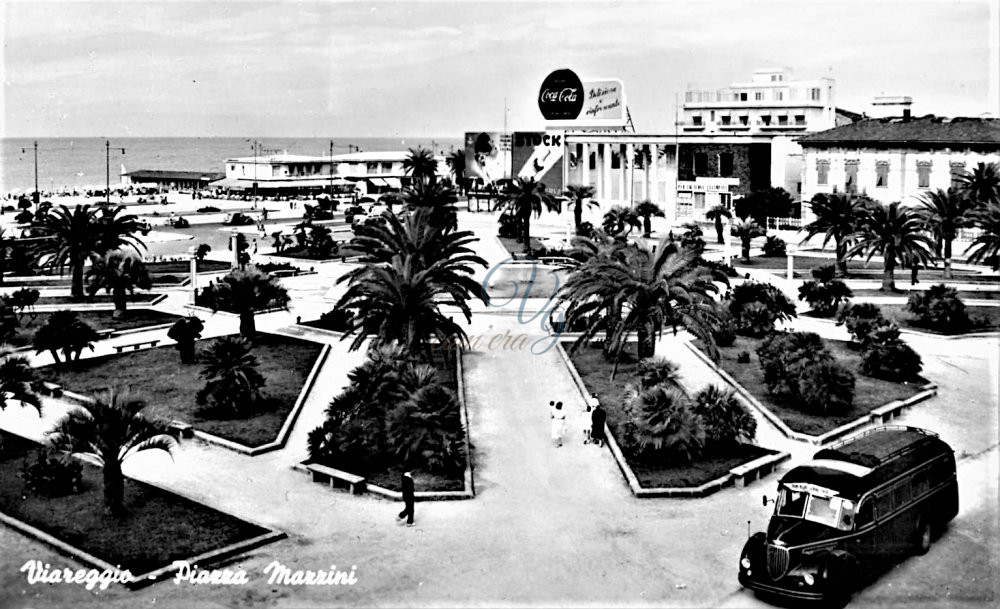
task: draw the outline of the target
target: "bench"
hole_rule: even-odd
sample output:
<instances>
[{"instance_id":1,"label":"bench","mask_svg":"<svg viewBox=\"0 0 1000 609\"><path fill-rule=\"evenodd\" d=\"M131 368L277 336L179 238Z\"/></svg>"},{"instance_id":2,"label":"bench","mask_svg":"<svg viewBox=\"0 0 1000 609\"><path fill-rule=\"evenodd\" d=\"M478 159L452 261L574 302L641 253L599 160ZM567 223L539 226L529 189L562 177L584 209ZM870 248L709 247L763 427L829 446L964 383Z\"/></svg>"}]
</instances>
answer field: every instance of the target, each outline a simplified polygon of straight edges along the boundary
<instances>
[{"instance_id":1,"label":"bench","mask_svg":"<svg viewBox=\"0 0 1000 609\"><path fill-rule=\"evenodd\" d=\"M194 434L194 429L189 425L181 421L173 420L168 423L167 430L167 434L180 438L192 438Z\"/></svg>"},{"instance_id":2,"label":"bench","mask_svg":"<svg viewBox=\"0 0 1000 609\"><path fill-rule=\"evenodd\" d=\"M152 349L152 347L156 347L160 340L158 339L144 341L122 345L117 345L114 347L117 353L121 354L123 350L130 348L137 351L144 345L149 345Z\"/></svg>"},{"instance_id":3,"label":"bench","mask_svg":"<svg viewBox=\"0 0 1000 609\"><path fill-rule=\"evenodd\" d=\"M326 466L318 464L307 464L306 467L311 473L314 482L318 482L325 478L329 479L331 488L335 487L335 481L340 480L348 484L351 494L359 494L364 491L365 482L365 478Z\"/></svg>"},{"instance_id":4,"label":"bench","mask_svg":"<svg viewBox=\"0 0 1000 609\"><path fill-rule=\"evenodd\" d=\"M55 383L49 382L42 382L41 384L42 392L49 396L58 398L58 397L62 396L62 390L61 386Z\"/></svg>"}]
</instances>

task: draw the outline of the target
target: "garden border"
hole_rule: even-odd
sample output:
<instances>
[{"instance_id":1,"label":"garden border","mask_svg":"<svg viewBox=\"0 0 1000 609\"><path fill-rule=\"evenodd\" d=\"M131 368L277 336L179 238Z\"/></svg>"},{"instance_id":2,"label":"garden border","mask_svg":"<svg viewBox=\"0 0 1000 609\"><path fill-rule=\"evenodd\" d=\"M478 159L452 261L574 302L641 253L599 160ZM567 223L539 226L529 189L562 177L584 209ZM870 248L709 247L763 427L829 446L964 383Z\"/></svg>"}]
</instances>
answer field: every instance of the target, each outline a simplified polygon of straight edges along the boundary
<instances>
[{"instance_id":1,"label":"garden border","mask_svg":"<svg viewBox=\"0 0 1000 609\"><path fill-rule=\"evenodd\" d=\"M790 439L820 446L827 444L872 424L884 423L899 415L902 410L937 395L937 385L929 382L921 386L919 392L905 400L896 400L872 409L868 414L820 435L807 434L793 430L730 375L696 347L689 341L684 341L685 346L700 360L708 365L748 403L771 423L781 434Z\"/></svg>"},{"instance_id":2,"label":"garden border","mask_svg":"<svg viewBox=\"0 0 1000 609\"><path fill-rule=\"evenodd\" d=\"M210 308L189 303L184 303L183 308L194 311L201 312L211 315L216 315L221 314L224 316L229 316L239 318L240 314L220 309L216 311L212 311ZM283 311L290 311L290 308L273 307L271 308L254 311L254 316Z\"/></svg>"},{"instance_id":3,"label":"garden border","mask_svg":"<svg viewBox=\"0 0 1000 609\"><path fill-rule=\"evenodd\" d=\"M474 473L467 402L465 393L464 372L462 361L464 350L458 350L456 361L458 388L456 392L458 398L463 427L465 431L466 465L464 473L464 491L422 491L414 493L414 500L422 502L431 501L446 501L474 499L476 495L474 481ZM380 496L396 501L402 501L402 493L371 484L365 483L365 491ZM309 462L309 459L291 466L294 470L310 474L306 466Z\"/></svg>"},{"instance_id":4,"label":"garden border","mask_svg":"<svg viewBox=\"0 0 1000 609\"><path fill-rule=\"evenodd\" d=\"M977 332L973 332L962 334L947 334L928 332L909 328L899 327L899 333L904 334L927 338L933 338L947 340L956 340L972 338L1000 338L1000 329L996 330ZM807 319L818 321L826 324L839 325L835 320L828 318L815 317L810 315Z\"/></svg>"},{"instance_id":5,"label":"garden border","mask_svg":"<svg viewBox=\"0 0 1000 609\"><path fill-rule=\"evenodd\" d=\"M129 477L129 479L155 488L161 492L171 494L228 516L267 530L267 533L184 559L189 564L203 566L235 556L256 548L287 538L288 534L274 528L220 509L182 493L147 481ZM118 574L122 572L119 568L51 534L0 511L0 522L24 535L49 546L61 553L89 567ZM157 582L177 571L179 568L173 560L169 565L141 574L134 574L129 582L120 583L130 590L136 590Z\"/></svg>"},{"instance_id":6,"label":"garden border","mask_svg":"<svg viewBox=\"0 0 1000 609\"><path fill-rule=\"evenodd\" d=\"M734 467L726 474L696 487L660 487L648 488L642 487L628 463L607 423L605 423L605 434L608 441L608 446L633 495L638 498L701 498L715 493L731 485L741 489L753 481L765 477L774 471L779 464L789 459L790 453L760 447L773 453ZM557 349L578 390L585 401L589 395L585 384L562 345L563 341L556 341Z\"/></svg>"},{"instance_id":7,"label":"garden border","mask_svg":"<svg viewBox=\"0 0 1000 609\"><path fill-rule=\"evenodd\" d=\"M114 303L110 302L79 302L77 303L51 304L40 303L34 306L35 312L52 312L60 310L75 310L79 311L96 310L114 310ZM157 293L153 299L146 301L128 303L134 305L138 305L137 308L149 308L160 303L169 296L165 293Z\"/></svg>"}]
</instances>

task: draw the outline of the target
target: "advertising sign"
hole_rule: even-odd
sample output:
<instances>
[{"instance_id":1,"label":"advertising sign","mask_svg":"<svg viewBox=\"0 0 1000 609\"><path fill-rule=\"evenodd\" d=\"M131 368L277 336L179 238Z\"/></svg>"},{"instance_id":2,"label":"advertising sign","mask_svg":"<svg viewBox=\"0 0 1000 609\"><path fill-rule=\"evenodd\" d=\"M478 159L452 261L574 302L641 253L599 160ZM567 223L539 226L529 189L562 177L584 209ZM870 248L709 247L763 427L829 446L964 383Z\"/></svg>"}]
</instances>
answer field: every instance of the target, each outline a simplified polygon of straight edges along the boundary
<instances>
[{"instance_id":1,"label":"advertising sign","mask_svg":"<svg viewBox=\"0 0 1000 609\"><path fill-rule=\"evenodd\" d=\"M623 83L616 79L609 79L581 81L571 70L563 69L550 73L543 82L539 92L538 104L543 117L553 126L563 126L567 128L623 128L627 122L626 101Z\"/></svg>"},{"instance_id":2,"label":"advertising sign","mask_svg":"<svg viewBox=\"0 0 1000 609\"><path fill-rule=\"evenodd\" d=\"M510 136L497 132L466 132L465 137L466 169L465 176L472 179L480 178L486 186L503 179L511 179L511 145Z\"/></svg>"},{"instance_id":3,"label":"advertising sign","mask_svg":"<svg viewBox=\"0 0 1000 609\"><path fill-rule=\"evenodd\" d=\"M551 73L544 79L539 92L538 103L540 111L546 120L574 120L579 116L584 104L583 84L579 78L571 69L560 69Z\"/></svg>"},{"instance_id":4,"label":"advertising sign","mask_svg":"<svg viewBox=\"0 0 1000 609\"><path fill-rule=\"evenodd\" d=\"M513 175L519 178L532 178L545 184L548 192L560 195L564 188L563 181L562 160L564 152L564 134L560 131L548 131L544 132L517 132L513 133L512 170Z\"/></svg>"}]
</instances>

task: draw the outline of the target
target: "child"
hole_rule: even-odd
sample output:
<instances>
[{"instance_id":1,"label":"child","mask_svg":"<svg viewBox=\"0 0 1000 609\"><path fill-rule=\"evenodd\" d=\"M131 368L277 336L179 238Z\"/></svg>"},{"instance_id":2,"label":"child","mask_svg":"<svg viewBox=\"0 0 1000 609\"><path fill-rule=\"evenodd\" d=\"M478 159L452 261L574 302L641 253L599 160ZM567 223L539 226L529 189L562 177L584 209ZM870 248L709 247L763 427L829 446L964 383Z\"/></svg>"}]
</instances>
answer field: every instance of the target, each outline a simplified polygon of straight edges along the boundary
<instances>
[{"instance_id":1,"label":"child","mask_svg":"<svg viewBox=\"0 0 1000 609\"><path fill-rule=\"evenodd\" d=\"M583 420L583 434L584 438L583 443L585 446L591 442L591 431L592 425L591 416L591 407L589 404L586 408L586 414Z\"/></svg>"}]
</instances>

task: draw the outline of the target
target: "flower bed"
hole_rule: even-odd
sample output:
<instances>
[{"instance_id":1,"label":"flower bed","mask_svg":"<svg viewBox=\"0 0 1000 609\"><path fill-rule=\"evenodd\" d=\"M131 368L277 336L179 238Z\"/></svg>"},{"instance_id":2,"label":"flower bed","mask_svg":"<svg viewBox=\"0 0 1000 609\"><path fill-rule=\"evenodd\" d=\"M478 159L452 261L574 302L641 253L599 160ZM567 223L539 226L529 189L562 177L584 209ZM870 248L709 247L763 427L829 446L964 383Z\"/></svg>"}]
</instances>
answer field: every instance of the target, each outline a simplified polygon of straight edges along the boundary
<instances>
[{"instance_id":1,"label":"flower bed","mask_svg":"<svg viewBox=\"0 0 1000 609\"><path fill-rule=\"evenodd\" d=\"M114 319L112 310L82 310L77 312L79 319L89 325L96 330L109 329L117 331L130 330L170 323L180 318L176 315L150 309L129 309L125 317ZM14 335L8 342L14 346L25 346L30 344L35 332L44 325L51 314L50 312L39 312L33 320L30 314L24 316Z\"/></svg>"}]
</instances>

